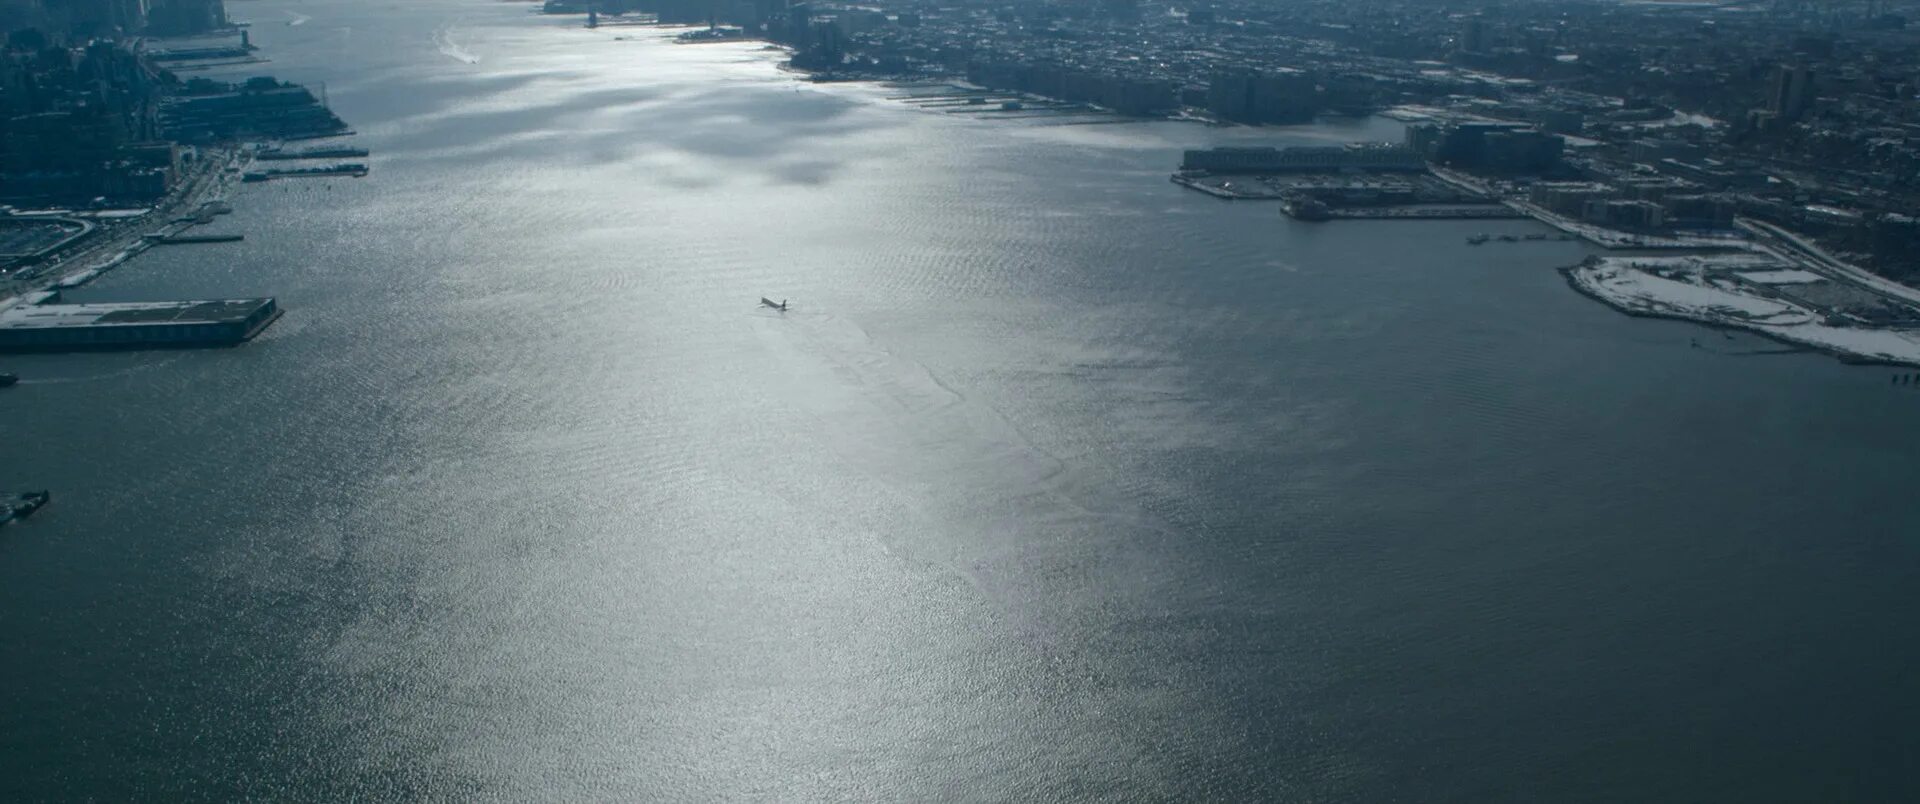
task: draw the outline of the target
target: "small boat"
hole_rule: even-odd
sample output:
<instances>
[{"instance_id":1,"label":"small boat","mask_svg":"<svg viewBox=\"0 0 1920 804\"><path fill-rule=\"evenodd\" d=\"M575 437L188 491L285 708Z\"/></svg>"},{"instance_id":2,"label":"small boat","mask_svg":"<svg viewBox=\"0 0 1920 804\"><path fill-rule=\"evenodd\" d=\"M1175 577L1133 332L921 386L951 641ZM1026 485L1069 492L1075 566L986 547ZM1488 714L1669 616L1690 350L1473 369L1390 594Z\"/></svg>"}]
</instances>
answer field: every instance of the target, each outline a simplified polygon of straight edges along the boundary
<instances>
[{"instance_id":1,"label":"small boat","mask_svg":"<svg viewBox=\"0 0 1920 804\"><path fill-rule=\"evenodd\" d=\"M18 383L18 376L10 373L0 373L0 387L7 387Z\"/></svg>"},{"instance_id":2,"label":"small boat","mask_svg":"<svg viewBox=\"0 0 1920 804\"><path fill-rule=\"evenodd\" d=\"M50 501L50 492L43 490L36 492L31 492L9 495L0 498L0 522L24 519L37 511Z\"/></svg>"},{"instance_id":3,"label":"small boat","mask_svg":"<svg viewBox=\"0 0 1920 804\"><path fill-rule=\"evenodd\" d=\"M785 299L777 303L763 296L760 300L761 306L777 310L784 312L788 310L788 303Z\"/></svg>"}]
</instances>

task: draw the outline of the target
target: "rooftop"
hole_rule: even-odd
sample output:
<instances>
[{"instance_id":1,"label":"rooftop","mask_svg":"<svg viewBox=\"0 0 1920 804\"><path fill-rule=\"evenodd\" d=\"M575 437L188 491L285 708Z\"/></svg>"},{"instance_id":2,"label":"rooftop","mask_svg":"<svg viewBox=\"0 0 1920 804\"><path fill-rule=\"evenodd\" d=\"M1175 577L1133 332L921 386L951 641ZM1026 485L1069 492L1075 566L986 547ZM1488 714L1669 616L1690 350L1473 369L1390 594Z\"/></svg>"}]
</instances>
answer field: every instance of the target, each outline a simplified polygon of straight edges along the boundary
<instances>
[{"instance_id":1,"label":"rooftop","mask_svg":"<svg viewBox=\"0 0 1920 804\"><path fill-rule=\"evenodd\" d=\"M18 330L81 327L219 323L240 322L273 300L265 298L247 299L122 303L76 304L21 304L0 311L0 330Z\"/></svg>"}]
</instances>

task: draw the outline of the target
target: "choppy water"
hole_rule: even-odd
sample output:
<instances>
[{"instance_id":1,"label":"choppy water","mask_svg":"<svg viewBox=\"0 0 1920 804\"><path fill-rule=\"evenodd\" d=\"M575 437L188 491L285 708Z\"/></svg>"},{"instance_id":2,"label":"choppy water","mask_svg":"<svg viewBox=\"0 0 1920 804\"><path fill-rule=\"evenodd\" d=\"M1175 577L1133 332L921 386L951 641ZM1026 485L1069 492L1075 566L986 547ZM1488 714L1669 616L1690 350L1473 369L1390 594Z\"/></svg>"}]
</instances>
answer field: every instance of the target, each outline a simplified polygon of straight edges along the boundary
<instances>
[{"instance_id":1,"label":"choppy water","mask_svg":"<svg viewBox=\"0 0 1920 804\"><path fill-rule=\"evenodd\" d=\"M1582 254L1565 243L1466 246L1472 231L1533 231L1529 223L1292 224L1269 205L1220 203L1165 181L1184 146L1395 136L1384 120L1267 131L977 121L888 102L886 88L798 84L754 45L672 46L645 29L582 30L516 3L263 0L240 7L279 77L319 83L375 154L370 179L249 184L216 229L246 232L243 244L153 250L76 299L276 295L290 312L259 341L235 350L6 358L27 381L0 394L0 486L53 488L55 507L0 534L0 793L8 798L991 799L1887 799L1913 796L1912 683L1920 395L1820 356L1730 357L1764 344L1616 314L1569 291L1552 269ZM760 295L794 301L786 316L755 308Z\"/></svg>"}]
</instances>

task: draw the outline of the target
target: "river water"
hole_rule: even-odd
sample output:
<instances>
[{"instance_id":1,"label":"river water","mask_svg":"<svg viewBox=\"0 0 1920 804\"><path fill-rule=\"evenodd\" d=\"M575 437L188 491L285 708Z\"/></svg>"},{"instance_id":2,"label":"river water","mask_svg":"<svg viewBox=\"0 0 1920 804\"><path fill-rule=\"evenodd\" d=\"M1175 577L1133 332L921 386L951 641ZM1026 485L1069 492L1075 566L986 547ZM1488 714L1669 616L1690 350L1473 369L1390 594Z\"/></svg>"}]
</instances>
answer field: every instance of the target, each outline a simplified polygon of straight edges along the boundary
<instances>
[{"instance_id":1,"label":"river water","mask_svg":"<svg viewBox=\"0 0 1920 804\"><path fill-rule=\"evenodd\" d=\"M1540 231L1532 222L1292 223L1270 205L1221 202L1168 183L1181 149L1225 142L1295 144L1397 136L1384 119L1254 131L1168 123L1072 126L922 111L880 86L804 84L756 44L677 46L648 28L600 28L481 0L236 4L278 77L319 85L374 153L370 178L245 184L212 232L245 232L244 243L157 249L70 298L81 300L277 296L288 314L241 349L7 358L25 382L0 394L0 487L53 489L55 505L0 534L0 797L41 798L444 798L514 800L1499 799L1892 799L1917 795L1912 597L1918 587L1920 396L1869 370L1687 325L1627 318L1571 292L1553 269L1585 253L1570 243L1465 244L1468 233ZM786 315L755 308L760 295L793 301Z\"/></svg>"}]
</instances>

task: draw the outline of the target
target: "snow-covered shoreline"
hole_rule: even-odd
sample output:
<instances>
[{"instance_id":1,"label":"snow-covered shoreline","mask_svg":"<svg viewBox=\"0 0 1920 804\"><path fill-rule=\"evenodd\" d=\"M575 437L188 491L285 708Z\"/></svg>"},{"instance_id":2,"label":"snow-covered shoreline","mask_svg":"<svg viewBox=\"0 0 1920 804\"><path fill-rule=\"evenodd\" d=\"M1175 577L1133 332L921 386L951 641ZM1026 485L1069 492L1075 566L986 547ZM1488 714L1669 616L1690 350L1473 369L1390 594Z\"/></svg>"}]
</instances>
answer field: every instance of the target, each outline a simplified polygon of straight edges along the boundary
<instances>
[{"instance_id":1,"label":"snow-covered shoreline","mask_svg":"<svg viewBox=\"0 0 1920 804\"><path fill-rule=\"evenodd\" d=\"M1920 367L1920 330L1858 325L1856 321L1814 307L1779 288L1808 281L1804 277L1782 271L1785 267L1766 253L1750 253L1674 256L1594 257L1561 270L1574 289L1629 314L1682 319L1757 333L1786 343L1832 354L1847 361Z\"/></svg>"}]
</instances>

